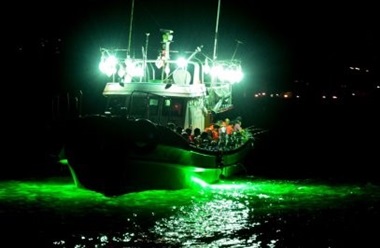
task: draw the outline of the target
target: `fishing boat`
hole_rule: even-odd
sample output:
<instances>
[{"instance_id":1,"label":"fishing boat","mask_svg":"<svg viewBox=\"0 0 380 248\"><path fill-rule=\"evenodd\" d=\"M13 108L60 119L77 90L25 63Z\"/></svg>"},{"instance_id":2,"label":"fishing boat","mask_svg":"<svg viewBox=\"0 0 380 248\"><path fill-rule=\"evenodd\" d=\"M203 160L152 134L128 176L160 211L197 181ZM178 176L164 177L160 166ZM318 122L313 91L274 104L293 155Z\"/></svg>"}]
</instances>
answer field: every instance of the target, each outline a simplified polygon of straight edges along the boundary
<instances>
[{"instance_id":1,"label":"fishing boat","mask_svg":"<svg viewBox=\"0 0 380 248\"><path fill-rule=\"evenodd\" d=\"M116 195L148 189L176 189L216 183L222 178L228 178L236 175L244 170L242 163L246 155L254 147L254 135L250 128L228 133L222 123L216 123L218 114L225 113L233 109L232 94L233 86L243 78L241 62L234 59L222 60L216 59L215 50L212 58L202 53L202 46L196 47L189 56L181 58L172 55L170 48L174 35L174 30L161 29L162 41L162 49L154 60L147 57L147 45L143 48L140 58L130 56L129 49L100 48L100 70L108 75L110 80L105 85L103 93L107 103L104 112L98 114L84 115L71 121L68 125L64 151L72 177L78 186L108 195ZM178 128L192 130L199 129L203 135L199 136L197 142L186 139L181 132L177 132ZM216 129L218 133L218 139L209 138ZM148 43L149 33L146 37Z\"/></svg>"}]
</instances>

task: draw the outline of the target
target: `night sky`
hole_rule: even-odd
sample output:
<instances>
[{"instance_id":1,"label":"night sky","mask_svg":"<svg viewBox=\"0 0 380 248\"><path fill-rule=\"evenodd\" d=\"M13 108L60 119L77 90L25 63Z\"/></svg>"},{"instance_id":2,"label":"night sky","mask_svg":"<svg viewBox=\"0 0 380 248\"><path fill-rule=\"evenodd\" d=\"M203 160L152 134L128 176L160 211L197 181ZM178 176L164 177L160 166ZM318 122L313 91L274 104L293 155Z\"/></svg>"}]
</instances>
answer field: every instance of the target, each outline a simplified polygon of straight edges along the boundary
<instances>
[{"instance_id":1,"label":"night sky","mask_svg":"<svg viewBox=\"0 0 380 248\"><path fill-rule=\"evenodd\" d=\"M303 80L315 82L319 84L329 84L334 73L349 65L365 66L378 72L379 60L379 17L374 1L347 2L335 1L292 1L222 0L219 23L218 48L217 52L218 58L231 58L238 40L242 42L235 57L242 60L246 76L245 83L249 90L270 89L277 88L285 90L296 80ZM103 83L108 79L98 73L99 47L127 47L130 27L131 0L122 0L38 1L17 2L10 4L13 11L12 25L7 28L10 37L12 54L16 54L19 61L29 65L25 70L30 74L44 73L37 88L49 91L55 91L76 89L101 91ZM148 56L156 59L160 45L161 36L160 28L174 30L174 42L171 46L172 50L193 52L197 46L204 45L203 52L212 56L215 33L216 16L218 0L183 0L179 1L135 0L131 47L132 53L139 57L145 42L145 34L150 33ZM29 77L15 77L21 81Z\"/></svg>"}]
</instances>

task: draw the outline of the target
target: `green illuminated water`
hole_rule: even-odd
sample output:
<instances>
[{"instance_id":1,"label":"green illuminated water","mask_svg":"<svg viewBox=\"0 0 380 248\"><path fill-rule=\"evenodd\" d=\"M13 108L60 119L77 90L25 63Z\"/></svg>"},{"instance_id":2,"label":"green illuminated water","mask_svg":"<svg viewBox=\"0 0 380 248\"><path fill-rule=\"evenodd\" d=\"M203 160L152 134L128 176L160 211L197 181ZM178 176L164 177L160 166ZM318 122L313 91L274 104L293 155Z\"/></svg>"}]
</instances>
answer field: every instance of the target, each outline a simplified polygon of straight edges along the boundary
<instances>
[{"instance_id":1,"label":"green illuminated water","mask_svg":"<svg viewBox=\"0 0 380 248\"><path fill-rule=\"evenodd\" d=\"M48 180L32 181L0 181L0 192L1 220L6 229L1 240L16 243L20 242L37 245L41 247L237 247L350 247L354 244L368 244L377 240L374 229L370 228L371 223L376 225L380 219L379 211L380 193L379 186L368 184L330 185L307 180L301 181L273 180L248 177L240 179L225 181L219 184L200 189L190 189L170 191L159 190L131 193L115 197L106 197L98 193L77 188L71 179L53 178Z\"/></svg>"}]
</instances>

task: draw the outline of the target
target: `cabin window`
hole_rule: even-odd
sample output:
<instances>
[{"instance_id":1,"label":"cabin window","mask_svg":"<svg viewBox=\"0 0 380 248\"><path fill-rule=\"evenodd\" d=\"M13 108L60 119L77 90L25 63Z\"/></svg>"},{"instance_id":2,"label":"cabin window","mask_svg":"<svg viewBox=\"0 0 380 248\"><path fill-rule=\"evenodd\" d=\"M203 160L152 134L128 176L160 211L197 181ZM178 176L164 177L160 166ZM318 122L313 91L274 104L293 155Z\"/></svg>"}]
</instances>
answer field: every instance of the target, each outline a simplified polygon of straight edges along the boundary
<instances>
[{"instance_id":1,"label":"cabin window","mask_svg":"<svg viewBox=\"0 0 380 248\"><path fill-rule=\"evenodd\" d=\"M149 99L149 115L152 119L152 117L156 117L160 114L158 112L159 110L159 99L158 99L153 98Z\"/></svg>"},{"instance_id":2,"label":"cabin window","mask_svg":"<svg viewBox=\"0 0 380 248\"><path fill-rule=\"evenodd\" d=\"M184 113L184 101L181 99L166 99L165 102L162 113L163 113L163 116L167 116L178 117L182 116Z\"/></svg>"},{"instance_id":3,"label":"cabin window","mask_svg":"<svg viewBox=\"0 0 380 248\"><path fill-rule=\"evenodd\" d=\"M157 99L150 99L149 105L152 106L158 106L159 100Z\"/></svg>"},{"instance_id":4,"label":"cabin window","mask_svg":"<svg viewBox=\"0 0 380 248\"><path fill-rule=\"evenodd\" d=\"M131 98L129 114L134 117L137 118L148 118L152 120L153 121L158 122L159 118L160 103L160 99L156 97L152 96L149 96L145 94L136 94Z\"/></svg>"}]
</instances>

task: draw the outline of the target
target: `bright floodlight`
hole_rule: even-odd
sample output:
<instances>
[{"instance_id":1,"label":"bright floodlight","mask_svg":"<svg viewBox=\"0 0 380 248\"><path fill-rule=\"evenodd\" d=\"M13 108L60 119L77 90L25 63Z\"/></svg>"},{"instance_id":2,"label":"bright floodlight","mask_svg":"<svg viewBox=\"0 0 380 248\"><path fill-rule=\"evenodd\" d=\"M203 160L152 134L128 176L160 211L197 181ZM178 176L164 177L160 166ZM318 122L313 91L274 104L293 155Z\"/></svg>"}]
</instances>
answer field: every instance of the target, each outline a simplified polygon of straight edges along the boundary
<instances>
[{"instance_id":1,"label":"bright floodlight","mask_svg":"<svg viewBox=\"0 0 380 248\"><path fill-rule=\"evenodd\" d=\"M113 75L117 72L117 68L116 68L118 61L116 57L112 55L107 57L102 57L101 61L99 65L99 67L100 71L104 73L109 76L109 77Z\"/></svg>"},{"instance_id":2,"label":"bright floodlight","mask_svg":"<svg viewBox=\"0 0 380 248\"><path fill-rule=\"evenodd\" d=\"M176 62L177 66L180 68L186 68L187 66L187 60L185 58L181 57L182 58L178 58Z\"/></svg>"}]
</instances>

